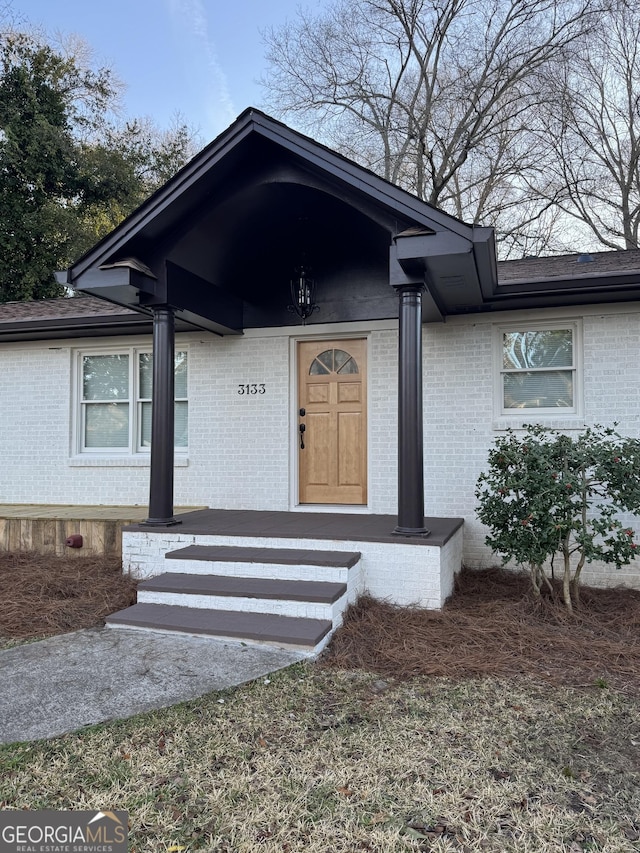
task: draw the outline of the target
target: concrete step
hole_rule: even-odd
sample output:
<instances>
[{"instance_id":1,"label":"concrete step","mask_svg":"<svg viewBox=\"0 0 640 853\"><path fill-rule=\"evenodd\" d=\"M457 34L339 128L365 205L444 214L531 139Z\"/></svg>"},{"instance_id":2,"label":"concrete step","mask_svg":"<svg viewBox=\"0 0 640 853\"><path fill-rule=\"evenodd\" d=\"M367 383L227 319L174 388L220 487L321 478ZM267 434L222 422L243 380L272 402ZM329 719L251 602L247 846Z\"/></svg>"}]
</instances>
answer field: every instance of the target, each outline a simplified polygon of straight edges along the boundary
<instances>
[{"instance_id":1,"label":"concrete step","mask_svg":"<svg viewBox=\"0 0 640 853\"><path fill-rule=\"evenodd\" d=\"M259 547L192 545L173 551L167 552L165 556L167 567L179 573L225 575L243 577L347 583L350 573L359 564L361 553L355 552Z\"/></svg>"},{"instance_id":2,"label":"concrete step","mask_svg":"<svg viewBox=\"0 0 640 853\"><path fill-rule=\"evenodd\" d=\"M281 580L212 575L198 575L170 572L142 581L138 587L138 602L163 604L211 609L232 610L278 614L287 616L317 619L328 619L337 624L342 622L342 613L346 606L347 585L338 583Z\"/></svg>"},{"instance_id":3,"label":"concrete step","mask_svg":"<svg viewBox=\"0 0 640 853\"><path fill-rule=\"evenodd\" d=\"M109 627L122 626L126 627L204 635L220 638L266 643L272 645L292 647L316 654L322 649L328 640L332 629L332 621L303 618L293 618L280 615L259 613L248 613L226 610L216 610L147 603L139 603L107 617L106 622Z\"/></svg>"}]
</instances>

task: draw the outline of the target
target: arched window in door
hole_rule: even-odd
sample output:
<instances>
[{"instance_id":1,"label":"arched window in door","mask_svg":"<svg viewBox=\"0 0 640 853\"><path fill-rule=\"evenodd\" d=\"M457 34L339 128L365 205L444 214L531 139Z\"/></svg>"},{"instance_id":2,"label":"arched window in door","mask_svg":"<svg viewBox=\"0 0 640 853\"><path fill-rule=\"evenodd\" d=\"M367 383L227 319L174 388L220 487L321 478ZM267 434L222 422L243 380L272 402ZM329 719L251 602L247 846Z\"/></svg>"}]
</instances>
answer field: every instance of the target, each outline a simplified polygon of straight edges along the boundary
<instances>
[{"instance_id":1,"label":"arched window in door","mask_svg":"<svg viewBox=\"0 0 640 853\"><path fill-rule=\"evenodd\" d=\"M314 358L309 371L309 375L320 375L334 373L345 375L346 374L359 374L358 366L354 358L347 352L341 349L327 349Z\"/></svg>"}]
</instances>

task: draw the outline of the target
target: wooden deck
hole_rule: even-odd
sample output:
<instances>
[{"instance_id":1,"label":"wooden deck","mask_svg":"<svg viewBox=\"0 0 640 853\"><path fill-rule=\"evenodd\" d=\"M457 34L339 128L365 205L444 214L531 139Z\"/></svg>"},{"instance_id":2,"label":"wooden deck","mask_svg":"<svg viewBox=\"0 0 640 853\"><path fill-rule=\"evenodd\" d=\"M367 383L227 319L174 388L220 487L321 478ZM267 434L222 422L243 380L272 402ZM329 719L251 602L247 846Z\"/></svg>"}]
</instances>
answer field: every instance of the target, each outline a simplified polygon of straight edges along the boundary
<instances>
[{"instance_id":1,"label":"wooden deck","mask_svg":"<svg viewBox=\"0 0 640 853\"><path fill-rule=\"evenodd\" d=\"M123 526L142 521L147 517L148 510L146 506L68 505L33 504L0 504L0 551L12 551L19 552L34 551L38 553L73 556L106 555L121 556L121 533ZM83 537L83 548L69 548L65 543L67 538L78 533ZM179 512L187 512L195 507L185 507L175 510Z\"/></svg>"}]
</instances>

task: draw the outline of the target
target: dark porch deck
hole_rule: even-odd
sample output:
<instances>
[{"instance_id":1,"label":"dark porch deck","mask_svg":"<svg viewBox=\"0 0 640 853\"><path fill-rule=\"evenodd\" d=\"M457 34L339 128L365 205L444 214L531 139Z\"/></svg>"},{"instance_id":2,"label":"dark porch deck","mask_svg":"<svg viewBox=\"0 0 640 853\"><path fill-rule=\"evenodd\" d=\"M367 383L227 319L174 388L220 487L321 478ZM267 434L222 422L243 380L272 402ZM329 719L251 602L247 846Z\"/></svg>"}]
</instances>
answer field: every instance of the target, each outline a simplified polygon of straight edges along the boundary
<instances>
[{"instance_id":1,"label":"dark porch deck","mask_svg":"<svg viewBox=\"0 0 640 853\"><path fill-rule=\"evenodd\" d=\"M149 526L137 524L126 526L125 531L134 531L202 535L222 535L226 536L354 541L420 545L442 547L465 522L462 518L425 517L425 524L430 533L426 536L400 536L393 533L397 520L396 516L352 513L329 513L204 509L175 515L182 522L178 525Z\"/></svg>"}]
</instances>

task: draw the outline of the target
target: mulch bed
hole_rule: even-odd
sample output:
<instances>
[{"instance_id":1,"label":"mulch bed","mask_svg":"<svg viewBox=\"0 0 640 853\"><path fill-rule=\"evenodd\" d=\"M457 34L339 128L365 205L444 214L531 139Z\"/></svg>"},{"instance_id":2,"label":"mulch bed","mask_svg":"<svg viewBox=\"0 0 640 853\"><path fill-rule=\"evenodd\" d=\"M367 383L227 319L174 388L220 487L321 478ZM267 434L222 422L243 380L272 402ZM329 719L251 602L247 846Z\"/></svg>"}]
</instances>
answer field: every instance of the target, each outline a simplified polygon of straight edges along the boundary
<instances>
[{"instance_id":1,"label":"mulch bed","mask_svg":"<svg viewBox=\"0 0 640 853\"><path fill-rule=\"evenodd\" d=\"M111 557L62 557L29 553L13 553L1 552L0 557L0 638L9 639L37 638L102 624L104 617L135 602L136 581L121 572L121 560Z\"/></svg>"},{"instance_id":2,"label":"mulch bed","mask_svg":"<svg viewBox=\"0 0 640 853\"><path fill-rule=\"evenodd\" d=\"M385 677L401 679L419 676L466 677L527 675L553 683L581 686L614 686L624 689L640 688L640 592L623 588L601 589L583 587L581 610L571 617L560 603L547 598L535 601L530 593L528 576L499 569L463 571L457 579L455 593L440 612L396 607L365 596L347 610L343 627L337 632L323 660L326 666L374 671Z\"/></svg>"},{"instance_id":3,"label":"mulch bed","mask_svg":"<svg viewBox=\"0 0 640 853\"><path fill-rule=\"evenodd\" d=\"M606 589L582 588L582 609L571 617L559 601L532 599L528 576L497 569L463 572L457 577L455 593L441 612L397 607L364 596L347 610L343 627L337 632L322 659L323 666L374 671L386 678L402 679L422 676L459 678L464 677L527 675L557 684L614 686L625 689L640 689L640 592L621 588ZM119 559L94 557L71 558L25 553L0 553L0 640L36 638L103 624L104 617L135 602L136 580L122 573Z\"/></svg>"}]
</instances>

